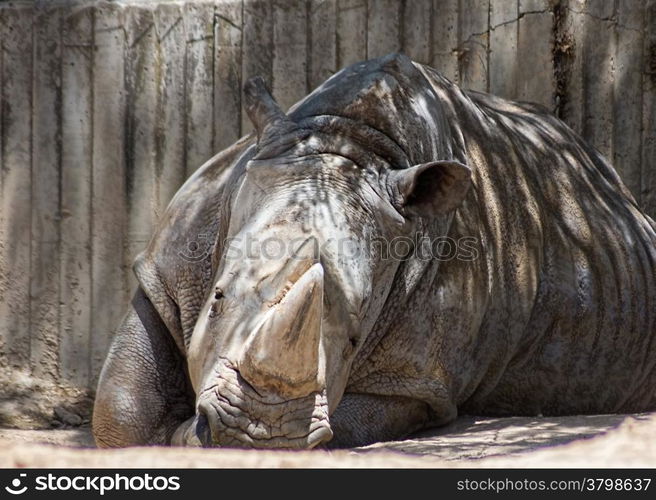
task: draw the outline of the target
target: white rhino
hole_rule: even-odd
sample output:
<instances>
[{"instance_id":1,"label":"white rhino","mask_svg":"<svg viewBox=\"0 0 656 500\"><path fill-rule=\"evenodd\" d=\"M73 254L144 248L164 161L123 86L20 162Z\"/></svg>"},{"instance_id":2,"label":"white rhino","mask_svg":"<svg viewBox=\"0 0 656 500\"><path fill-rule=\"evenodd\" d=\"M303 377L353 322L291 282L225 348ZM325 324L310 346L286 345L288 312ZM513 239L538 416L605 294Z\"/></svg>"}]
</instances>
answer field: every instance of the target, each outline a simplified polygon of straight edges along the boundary
<instances>
[{"instance_id":1,"label":"white rhino","mask_svg":"<svg viewBox=\"0 0 656 500\"><path fill-rule=\"evenodd\" d=\"M538 107L461 89L433 70L397 54L353 65L336 74L285 114L280 110L260 79L250 80L245 89L247 109L257 131L211 159L185 183L170 204L146 250L137 258L134 268L140 286L111 347L99 382L92 429L100 447L151 444L292 448L358 445L405 436L412 431L449 422L460 413L515 415L632 412L656 408L656 235L653 221L643 213L610 165L562 122ZM430 251L445 236L452 242L469 241L469 251L447 259ZM383 242L394 242L394 254Z\"/></svg>"}]
</instances>

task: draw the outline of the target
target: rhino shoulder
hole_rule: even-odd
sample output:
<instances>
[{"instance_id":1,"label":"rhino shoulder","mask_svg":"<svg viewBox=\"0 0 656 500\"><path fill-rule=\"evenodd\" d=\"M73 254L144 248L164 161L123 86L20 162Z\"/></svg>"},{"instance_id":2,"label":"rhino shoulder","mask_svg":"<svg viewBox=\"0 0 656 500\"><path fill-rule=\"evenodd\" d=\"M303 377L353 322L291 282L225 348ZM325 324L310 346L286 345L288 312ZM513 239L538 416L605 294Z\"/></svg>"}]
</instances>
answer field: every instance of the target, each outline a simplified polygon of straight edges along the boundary
<instances>
[{"instance_id":1,"label":"rhino shoulder","mask_svg":"<svg viewBox=\"0 0 656 500\"><path fill-rule=\"evenodd\" d=\"M146 249L135 258L133 270L139 283L173 336L180 349L184 353L184 341L190 334L201 306L212 271L212 251L218 232L227 190L233 181L239 159L252 142L249 135L209 160L186 181L173 198L159 221Z\"/></svg>"}]
</instances>

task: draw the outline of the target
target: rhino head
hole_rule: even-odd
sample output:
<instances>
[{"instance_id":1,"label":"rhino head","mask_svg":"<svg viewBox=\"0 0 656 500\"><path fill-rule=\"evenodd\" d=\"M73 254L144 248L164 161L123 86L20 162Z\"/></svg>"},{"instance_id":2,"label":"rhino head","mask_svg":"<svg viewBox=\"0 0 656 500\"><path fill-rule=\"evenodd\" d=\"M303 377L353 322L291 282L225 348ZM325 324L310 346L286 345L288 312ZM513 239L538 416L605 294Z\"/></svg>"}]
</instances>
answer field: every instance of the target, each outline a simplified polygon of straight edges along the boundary
<instances>
[{"instance_id":1,"label":"rhino head","mask_svg":"<svg viewBox=\"0 0 656 500\"><path fill-rule=\"evenodd\" d=\"M212 287L189 342L187 355L190 378L196 394L196 416L180 427L173 439L174 444L309 449L332 439L330 417L345 392L353 362L379 316L395 276L398 262L385 260L372 242L389 241L399 235L408 234L418 218L446 219L463 199L470 185L470 169L454 161L437 161L401 168L368 151L367 141L351 122L324 118L297 123L280 110L261 79L251 79L245 87L246 109L258 135L256 148L231 196L225 241L216 247L216 269ZM372 141L384 141L385 137L371 136Z\"/></svg>"}]
</instances>

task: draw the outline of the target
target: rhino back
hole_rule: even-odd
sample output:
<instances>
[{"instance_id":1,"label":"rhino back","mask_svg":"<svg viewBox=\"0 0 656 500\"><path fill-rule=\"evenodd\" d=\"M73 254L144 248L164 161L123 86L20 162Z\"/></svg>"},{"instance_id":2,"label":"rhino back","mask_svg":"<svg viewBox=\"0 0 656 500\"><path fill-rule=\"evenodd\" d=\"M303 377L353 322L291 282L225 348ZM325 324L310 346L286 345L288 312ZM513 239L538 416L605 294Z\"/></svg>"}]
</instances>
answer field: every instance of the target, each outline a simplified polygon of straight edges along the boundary
<instances>
[{"instance_id":1,"label":"rhino back","mask_svg":"<svg viewBox=\"0 0 656 500\"><path fill-rule=\"evenodd\" d=\"M461 412L515 414L630 411L656 407L656 279L656 238L653 221L642 212L610 164L562 122L535 105L515 103L484 94L465 92L430 68L417 65L437 98L449 124L452 156L473 168L473 185L463 205L455 212L449 235L455 242L464 237L476 237L477 258L403 263L385 309L372 334L371 346L355 364L349 391L409 395L429 402L438 415L452 415L456 406Z\"/></svg>"},{"instance_id":2,"label":"rhino back","mask_svg":"<svg viewBox=\"0 0 656 500\"><path fill-rule=\"evenodd\" d=\"M474 191L455 218L453 233L475 234L479 240L482 260L470 286L486 290L482 297L475 292L479 321L476 339L493 354L472 356L476 374L460 396L465 409L498 413L556 413L610 411L630 411L654 406L656 351L656 239L653 221L641 211L627 188L607 161L562 122L537 106L510 102L485 94L460 92L441 79L433 81L449 97L445 108L456 112L448 120L462 139L458 149L474 170ZM457 278L458 266L445 266L436 289Z\"/></svg>"}]
</instances>

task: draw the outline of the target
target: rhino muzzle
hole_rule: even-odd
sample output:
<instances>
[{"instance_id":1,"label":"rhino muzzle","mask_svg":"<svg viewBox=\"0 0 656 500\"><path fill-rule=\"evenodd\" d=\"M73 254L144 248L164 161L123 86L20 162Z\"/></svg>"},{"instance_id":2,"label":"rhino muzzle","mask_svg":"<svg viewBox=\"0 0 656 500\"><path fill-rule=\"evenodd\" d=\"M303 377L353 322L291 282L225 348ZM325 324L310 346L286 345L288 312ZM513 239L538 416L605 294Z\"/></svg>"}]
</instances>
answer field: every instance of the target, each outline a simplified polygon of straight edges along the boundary
<instances>
[{"instance_id":1,"label":"rhino muzzle","mask_svg":"<svg viewBox=\"0 0 656 500\"><path fill-rule=\"evenodd\" d=\"M315 392L301 398L291 400L269 395L262 395L243 379L238 370L225 362L216 369L215 385L204 390L199 396L197 402L197 414L182 425L176 432L172 440L173 445L212 447L215 446L249 448L308 449L330 440L333 434L329 423L326 391Z\"/></svg>"}]
</instances>

